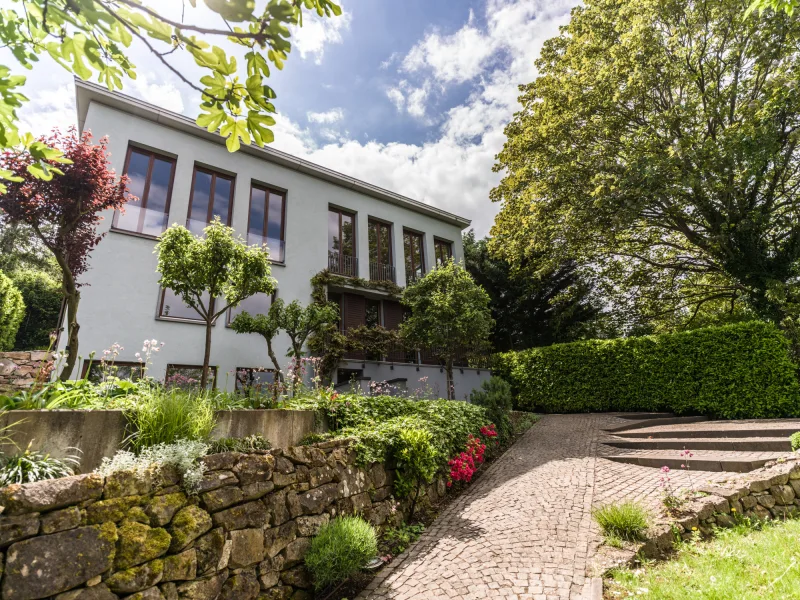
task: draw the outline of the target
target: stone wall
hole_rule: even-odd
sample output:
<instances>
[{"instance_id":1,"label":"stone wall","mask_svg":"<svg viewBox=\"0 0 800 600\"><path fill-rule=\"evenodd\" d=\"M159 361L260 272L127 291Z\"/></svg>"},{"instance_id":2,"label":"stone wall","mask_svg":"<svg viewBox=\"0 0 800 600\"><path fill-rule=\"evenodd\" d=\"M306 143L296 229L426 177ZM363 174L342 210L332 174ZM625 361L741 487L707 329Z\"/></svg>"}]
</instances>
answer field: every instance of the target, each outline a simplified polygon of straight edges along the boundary
<instances>
[{"instance_id":1,"label":"stone wall","mask_svg":"<svg viewBox=\"0 0 800 600\"><path fill-rule=\"evenodd\" d=\"M42 378L46 380L53 365L51 360L47 360L48 353L44 351L23 351L21 352L0 352L0 393L25 389L31 387L42 369ZM44 362L44 370L42 368Z\"/></svg>"},{"instance_id":2,"label":"stone wall","mask_svg":"<svg viewBox=\"0 0 800 600\"><path fill-rule=\"evenodd\" d=\"M187 496L178 484L178 477L165 468L145 476L123 471L104 478L96 473L9 487L0 490L0 551L2 555L2 600L30 600L53 597L59 600L114 600L120 596L134 600L310 600L312 583L303 561L314 534L334 516L360 513L377 527L402 521L402 511L392 497L393 472L376 463L367 469L358 467L348 441L336 441L251 454L225 453L205 457L205 473L196 495ZM433 501L446 492L443 480L425 490Z\"/></svg>"},{"instance_id":3,"label":"stone wall","mask_svg":"<svg viewBox=\"0 0 800 600\"><path fill-rule=\"evenodd\" d=\"M704 486L696 490L704 495L681 506L681 517L664 521L647 530L647 540L633 547L619 550L604 546L595 559L594 571L598 574L622 563L635 564L640 553L649 558L659 558L671 552L678 537L687 540L698 534L707 537L713 535L715 527L732 527L740 517L783 520L800 516L800 457L766 467L734 478L723 486Z\"/></svg>"}]
</instances>

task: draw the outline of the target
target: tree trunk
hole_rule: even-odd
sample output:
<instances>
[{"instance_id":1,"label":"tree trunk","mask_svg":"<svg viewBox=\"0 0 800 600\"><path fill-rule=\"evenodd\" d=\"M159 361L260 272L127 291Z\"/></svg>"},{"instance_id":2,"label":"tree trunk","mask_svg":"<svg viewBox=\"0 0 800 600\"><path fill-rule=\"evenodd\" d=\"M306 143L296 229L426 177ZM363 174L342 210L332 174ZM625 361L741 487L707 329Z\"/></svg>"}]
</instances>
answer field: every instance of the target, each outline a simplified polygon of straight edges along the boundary
<instances>
[{"instance_id":1,"label":"tree trunk","mask_svg":"<svg viewBox=\"0 0 800 600\"><path fill-rule=\"evenodd\" d=\"M283 383L284 379L280 367L279 363L273 349L271 339L267 339L268 354L273 364L275 371L275 376L277 382Z\"/></svg>"},{"instance_id":2,"label":"tree trunk","mask_svg":"<svg viewBox=\"0 0 800 600\"><path fill-rule=\"evenodd\" d=\"M80 294L71 277L69 279L71 283L67 285L67 277L64 278L65 299L67 307L67 328L68 332L67 343L65 349L67 356L66 363L59 376L60 381L65 381L69 379L73 371L77 361L79 348L79 337L78 335L80 327L77 321L77 314L80 298Z\"/></svg>"},{"instance_id":3,"label":"tree trunk","mask_svg":"<svg viewBox=\"0 0 800 600\"><path fill-rule=\"evenodd\" d=\"M211 344L212 320L208 319L206 322L206 330L203 366L201 378L201 390L205 390L208 382L210 356Z\"/></svg>"},{"instance_id":4,"label":"tree trunk","mask_svg":"<svg viewBox=\"0 0 800 600\"><path fill-rule=\"evenodd\" d=\"M447 397L450 401L455 399L454 381L453 376L453 359L449 357L446 361L447 389Z\"/></svg>"}]
</instances>

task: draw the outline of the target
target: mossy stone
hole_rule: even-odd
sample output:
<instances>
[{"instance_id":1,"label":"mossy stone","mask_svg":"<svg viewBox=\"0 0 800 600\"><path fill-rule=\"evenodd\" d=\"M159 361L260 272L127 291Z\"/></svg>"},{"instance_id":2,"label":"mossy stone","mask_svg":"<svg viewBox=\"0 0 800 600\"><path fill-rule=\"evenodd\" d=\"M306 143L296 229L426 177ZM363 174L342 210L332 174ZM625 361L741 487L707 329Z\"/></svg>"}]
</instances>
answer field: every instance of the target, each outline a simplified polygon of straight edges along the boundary
<instances>
[{"instance_id":1,"label":"mossy stone","mask_svg":"<svg viewBox=\"0 0 800 600\"><path fill-rule=\"evenodd\" d=\"M212 520L210 515L205 511L194 505L190 505L183 508L176 513L171 524L172 542L170 548L173 552L181 550L188 546L192 541L212 528Z\"/></svg>"},{"instance_id":2,"label":"mossy stone","mask_svg":"<svg viewBox=\"0 0 800 600\"><path fill-rule=\"evenodd\" d=\"M116 569L124 569L153 560L166 553L170 546L171 536L164 528L152 528L147 525L133 521L124 521L118 529L119 539L117 543L117 549L115 563Z\"/></svg>"},{"instance_id":3,"label":"mossy stone","mask_svg":"<svg viewBox=\"0 0 800 600\"><path fill-rule=\"evenodd\" d=\"M152 499L147 505L144 510L149 517L151 526L163 526L170 522L175 514L186 504L187 500L185 493L178 492L157 496Z\"/></svg>"},{"instance_id":4,"label":"mossy stone","mask_svg":"<svg viewBox=\"0 0 800 600\"><path fill-rule=\"evenodd\" d=\"M128 594L144 590L157 584L161 581L164 571L164 561L161 559L157 559L145 564L121 571L116 572L105 580L105 584L115 593L123 593Z\"/></svg>"}]
</instances>

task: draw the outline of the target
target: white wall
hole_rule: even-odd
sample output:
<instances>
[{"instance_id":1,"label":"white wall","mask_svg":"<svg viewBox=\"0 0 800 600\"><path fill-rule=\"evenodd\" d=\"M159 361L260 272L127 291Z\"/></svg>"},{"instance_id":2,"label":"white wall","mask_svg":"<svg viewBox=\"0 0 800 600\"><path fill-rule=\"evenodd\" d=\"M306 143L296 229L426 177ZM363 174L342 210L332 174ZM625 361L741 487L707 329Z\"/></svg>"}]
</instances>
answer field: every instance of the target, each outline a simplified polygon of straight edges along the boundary
<instances>
[{"instance_id":1,"label":"white wall","mask_svg":"<svg viewBox=\"0 0 800 600\"><path fill-rule=\"evenodd\" d=\"M176 157L177 161L168 223L186 224L193 170L196 163L236 174L232 226L245 238L248 217L250 186L252 181L288 190L286 197L286 235L285 266L273 265L272 273L278 282L278 296L289 302L295 298L306 304L310 299L310 277L327 266L327 214L329 203L347 209L357 214L357 239L360 277L368 278L367 219L371 216L393 223L394 259L398 284L404 282L402 231L405 226L425 233L426 269L432 266L434 236L452 241L456 260L463 258L460 227L397 205L376 199L243 153L230 154L223 146L92 101L88 111L85 127L97 139L107 135L112 167L121 174L129 142ZM156 339L166 344L156 357L150 375L163 378L167 363L202 365L205 327L201 324L156 320L159 292L155 241L109 230L113 213L109 211L98 230L107 234L90 256L88 272L82 277L82 297L79 312L81 356L87 357L92 350L99 354L115 342L125 347L119 361L134 361L144 339ZM219 385L233 389L234 377L225 375L238 367L271 367L263 339L255 335L236 335L221 317L212 334L211 365L218 365ZM282 333L276 341L276 354L282 359L288 348L288 338Z\"/></svg>"}]
</instances>

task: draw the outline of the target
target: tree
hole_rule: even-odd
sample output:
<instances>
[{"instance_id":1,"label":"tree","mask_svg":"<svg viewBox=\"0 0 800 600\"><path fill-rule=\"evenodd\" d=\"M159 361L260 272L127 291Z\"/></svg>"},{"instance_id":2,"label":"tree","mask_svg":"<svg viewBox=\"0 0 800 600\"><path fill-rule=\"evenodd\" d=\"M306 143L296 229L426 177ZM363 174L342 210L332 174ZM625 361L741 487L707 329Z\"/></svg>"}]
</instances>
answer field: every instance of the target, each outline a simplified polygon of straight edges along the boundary
<instances>
[{"instance_id":1,"label":"tree","mask_svg":"<svg viewBox=\"0 0 800 600\"><path fill-rule=\"evenodd\" d=\"M205 389L208 382L212 328L218 318L230 308L238 306L243 300L258 293L273 294L276 281L272 278L268 252L261 246L248 246L242 239L234 237L234 229L224 226L217 216L204 230L203 236L194 236L184 226L174 225L162 234L155 250L158 255L157 271L161 274L159 285L171 290L201 316L206 326L201 388Z\"/></svg>"},{"instance_id":2,"label":"tree","mask_svg":"<svg viewBox=\"0 0 800 600\"><path fill-rule=\"evenodd\" d=\"M125 52L135 40L154 55L165 68L198 93L202 102L197 124L226 136L229 151L238 150L241 139L246 145L253 141L259 146L271 142L275 91L264 82L270 75L270 64L281 70L291 49L289 26L302 25L304 11L314 11L320 16L341 15L341 8L330 0L269 0L262 11L256 11L255 0L204 0L203 4L213 14L211 19L196 8L197 0L189 0L189 8L184 1L180 20L168 18L139 0L13 0L17 10L0 10L0 46L8 48L20 66L30 70L44 53L68 71L85 80L94 76L110 90L121 89L123 77L136 79L136 67ZM0 65L0 149L23 145L33 157L32 168L45 177L47 161L55 156L19 132L17 110L28 100L21 92L26 80L24 76L12 73L9 67ZM178 65L189 58L205 72L198 82L191 81ZM233 46L229 55L223 48L207 43L208 38L226 41ZM235 53L245 60L246 70L239 69ZM0 171L0 179L10 177L11 173Z\"/></svg>"},{"instance_id":3,"label":"tree","mask_svg":"<svg viewBox=\"0 0 800 600\"><path fill-rule=\"evenodd\" d=\"M683 312L688 321L706 304L716 302L730 306L743 302L761 318L779 322L787 318L789 301L796 295L800 254L800 217L798 195L800 159L800 90L798 86L800 22L781 12L767 12L759 19L743 18L747 3L742 0L590 0L573 11L570 23L543 45L536 81L522 88L522 109L506 128L507 141L494 169L506 173L491 199L504 203L494 226L491 247L504 257L518 264L524 256L545 256L540 273L570 258L595 267L617 295L615 302L633 304L655 316Z\"/></svg>"},{"instance_id":4,"label":"tree","mask_svg":"<svg viewBox=\"0 0 800 600\"><path fill-rule=\"evenodd\" d=\"M781 10L791 16L794 14L794 10L800 6L800 0L753 0L745 14L748 15L755 11L764 11L770 9L778 11Z\"/></svg>"},{"instance_id":5,"label":"tree","mask_svg":"<svg viewBox=\"0 0 800 600\"><path fill-rule=\"evenodd\" d=\"M34 269L20 269L10 274L10 278L22 295L26 307L25 314L17 334L14 349L21 350L48 349L51 343L51 334L58 329L62 298L61 286L58 279L53 277L46 272Z\"/></svg>"},{"instance_id":6,"label":"tree","mask_svg":"<svg viewBox=\"0 0 800 600\"><path fill-rule=\"evenodd\" d=\"M292 376L294 390L299 382L299 362L304 354L303 348L310 335L321 332L339 320L339 309L335 303L321 303L313 302L304 307L295 299L285 307L281 314L280 325L290 338L291 348L288 355L296 360Z\"/></svg>"},{"instance_id":7,"label":"tree","mask_svg":"<svg viewBox=\"0 0 800 600\"><path fill-rule=\"evenodd\" d=\"M271 305L266 315L262 314L251 315L247 312L239 313L229 325L236 333L245 334L259 334L264 338L267 344L268 355L272 362L275 372L276 380L283 383L284 379L281 368L273 349L272 342L281 329L281 323L284 306L283 299L276 299Z\"/></svg>"},{"instance_id":8,"label":"tree","mask_svg":"<svg viewBox=\"0 0 800 600\"><path fill-rule=\"evenodd\" d=\"M411 310L410 314L400 325L401 334L411 343L430 348L435 357L443 361L449 382L453 382L453 365L455 358L465 351L478 351L488 347L493 322L489 305L490 299L488 293L478 285L463 266L451 261L436 268L409 286L403 292L402 303ZM454 390L448 384L448 399L454 399Z\"/></svg>"},{"instance_id":9,"label":"tree","mask_svg":"<svg viewBox=\"0 0 800 600\"><path fill-rule=\"evenodd\" d=\"M60 273L58 266L52 254L35 235L30 227L21 222L5 222L0 218L0 270L10 274L19 270L34 269L52 277L58 277Z\"/></svg>"},{"instance_id":10,"label":"tree","mask_svg":"<svg viewBox=\"0 0 800 600\"><path fill-rule=\"evenodd\" d=\"M491 338L493 349L497 351L518 350L596 336L599 317L601 312L591 286L581 276L574 261L566 261L543 273L537 273L537 266L542 257L523 257L520 264L515 267L504 259L493 256L488 249L488 239L477 240L471 230L463 235L465 267L477 284L486 290L490 298L490 306L495 325Z\"/></svg>"},{"instance_id":11,"label":"tree","mask_svg":"<svg viewBox=\"0 0 800 600\"><path fill-rule=\"evenodd\" d=\"M0 271L0 351L9 350L13 347L19 326L24 316L25 310L25 306L22 295L10 279Z\"/></svg>"},{"instance_id":12,"label":"tree","mask_svg":"<svg viewBox=\"0 0 800 600\"><path fill-rule=\"evenodd\" d=\"M49 162L51 172L59 169L60 175L49 180L39 178L35 169L29 168L38 160L29 152L6 151L0 158L0 167L14 174L5 194L0 195L0 219L5 225L23 224L30 227L39 240L54 256L60 271L62 291L65 298L68 336L66 345L67 359L59 378L67 380L74 368L79 352L77 314L80 298L78 278L86 271L89 253L103 238L96 231L97 224L102 220L101 213L107 210L120 208L125 204L128 178L124 176L118 179L108 162L105 138L92 145L92 135L85 132L79 136L73 127L67 134L55 133L38 141L42 146L58 147L64 158Z\"/></svg>"}]
</instances>

